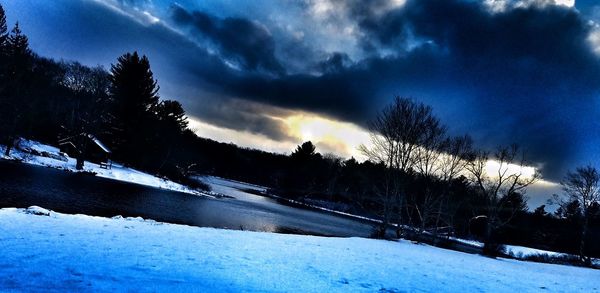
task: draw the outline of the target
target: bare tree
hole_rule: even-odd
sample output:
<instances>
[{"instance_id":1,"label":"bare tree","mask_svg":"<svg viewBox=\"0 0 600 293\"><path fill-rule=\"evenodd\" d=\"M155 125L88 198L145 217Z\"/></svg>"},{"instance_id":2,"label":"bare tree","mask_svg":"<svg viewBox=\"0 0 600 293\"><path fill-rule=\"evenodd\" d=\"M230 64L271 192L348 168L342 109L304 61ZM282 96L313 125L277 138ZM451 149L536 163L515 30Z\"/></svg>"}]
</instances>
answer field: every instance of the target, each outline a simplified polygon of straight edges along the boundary
<instances>
[{"instance_id":1,"label":"bare tree","mask_svg":"<svg viewBox=\"0 0 600 293\"><path fill-rule=\"evenodd\" d=\"M449 207L450 187L452 181L465 172L465 168L469 158L472 156L472 140L467 136L463 136L448 138L444 136L444 129L434 125L425 130L429 132L427 139L423 145L418 151L419 155L416 169L423 181L422 192L420 198L413 197L412 205L421 223L420 228L421 232L433 226L434 235L437 236L439 226L441 221L445 220L442 216L445 211L448 217L448 208L444 209L444 204ZM448 226L450 221L445 221L445 225Z\"/></svg>"},{"instance_id":2,"label":"bare tree","mask_svg":"<svg viewBox=\"0 0 600 293\"><path fill-rule=\"evenodd\" d=\"M437 118L433 115L431 107L425 105L406 98L396 97L393 102L382 110L370 124L371 138L371 147L362 146L359 148L372 162L383 163L386 167L386 173L383 186L378 195L382 208L381 214L383 219L380 232L384 234L390 221L392 214L397 212L397 219L400 225L403 207L406 200L405 193L405 175L413 172L419 162L419 150L432 136L444 131ZM398 225L397 234L400 235L402 226Z\"/></svg>"},{"instance_id":3,"label":"bare tree","mask_svg":"<svg viewBox=\"0 0 600 293\"><path fill-rule=\"evenodd\" d=\"M429 223L436 219L435 213L442 200L442 192L439 187L440 172L442 167L441 160L448 141L445 136L446 130L445 126L442 126L439 120L435 119L429 119L423 126L422 132L423 138L421 143L416 150L416 155L415 170L421 179L423 189L421 193L408 194L408 207L412 208L416 213L420 224L419 229L419 233L425 231Z\"/></svg>"},{"instance_id":4,"label":"bare tree","mask_svg":"<svg viewBox=\"0 0 600 293\"><path fill-rule=\"evenodd\" d=\"M528 167L524 151L520 152L516 144L509 147L500 147L491 158L487 152L480 151L467 163L466 168L470 175L470 180L482 198L488 223L486 231L484 253L492 255L498 253L499 245L495 239L495 232L500 228L508 223L514 216L519 206L511 205L511 198L517 195L524 195L527 187L535 182L540 178L540 174L534 169L530 172L525 171L532 167ZM509 208L509 214L501 217L501 211L504 211ZM491 162L496 166L488 166Z\"/></svg>"},{"instance_id":5,"label":"bare tree","mask_svg":"<svg viewBox=\"0 0 600 293\"><path fill-rule=\"evenodd\" d=\"M77 161L76 168L80 170L83 168L87 151L88 137L103 134L103 126L110 120L108 108L109 98L108 92L110 84L110 80L107 72L101 67L89 68L77 62L65 63L61 64L64 71L61 81L62 85L70 89L73 93L70 102L70 113L69 117L62 126L61 141L71 141L77 150Z\"/></svg>"},{"instance_id":6,"label":"bare tree","mask_svg":"<svg viewBox=\"0 0 600 293\"><path fill-rule=\"evenodd\" d=\"M587 235L589 219L593 216L590 211L592 206L600 201L600 175L597 169L591 166L590 166L576 168L576 171L568 172L561 184L565 193L569 198L571 202L578 202L580 206L583 215L580 241L579 254L581 261L588 265L591 263L590 257L585 254L585 239Z\"/></svg>"},{"instance_id":7,"label":"bare tree","mask_svg":"<svg viewBox=\"0 0 600 293\"><path fill-rule=\"evenodd\" d=\"M439 161L440 167L440 175L442 179L447 182L456 178L464 172L469 162L473 155L473 143L471 137L467 135L463 136L459 136L451 138L448 138L444 145L444 149L443 150L444 154Z\"/></svg>"},{"instance_id":8,"label":"bare tree","mask_svg":"<svg viewBox=\"0 0 600 293\"><path fill-rule=\"evenodd\" d=\"M446 138L446 127L442 125L438 119L429 119L423 126L422 133L423 138L419 146L416 150L415 161L415 168L418 173L426 177L437 176L443 166L440 164L440 160L445 149L449 141Z\"/></svg>"},{"instance_id":9,"label":"bare tree","mask_svg":"<svg viewBox=\"0 0 600 293\"><path fill-rule=\"evenodd\" d=\"M451 194L449 188L453 181L460 176L465 175L466 167L473 155L472 139L467 135L447 138L443 146L443 155L438 159L439 169L439 177L446 187L441 193L437 208L438 208L436 215L434 235L437 236L440 225L440 221L444 220L446 225L453 229L453 219L462 202L450 202ZM442 214L445 210L445 215Z\"/></svg>"}]
</instances>

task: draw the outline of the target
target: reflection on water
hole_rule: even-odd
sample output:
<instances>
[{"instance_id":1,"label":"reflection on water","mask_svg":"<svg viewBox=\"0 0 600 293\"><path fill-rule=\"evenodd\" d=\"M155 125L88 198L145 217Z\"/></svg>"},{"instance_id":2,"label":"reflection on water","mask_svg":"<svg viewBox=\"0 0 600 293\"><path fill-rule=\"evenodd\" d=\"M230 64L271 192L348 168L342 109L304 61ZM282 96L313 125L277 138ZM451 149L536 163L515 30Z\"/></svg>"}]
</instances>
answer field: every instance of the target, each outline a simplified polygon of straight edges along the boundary
<instances>
[{"instance_id":1,"label":"reflection on water","mask_svg":"<svg viewBox=\"0 0 600 293\"><path fill-rule=\"evenodd\" d=\"M159 221L197 226L286 233L337 236L368 236L373 229L370 224L321 212L300 209L279 204L274 200L245 192L236 188L235 183L209 182L217 192L234 197L234 199L213 199L159 189L81 174L0 160L0 207L25 207L36 205L63 213L79 213L91 215L112 217L116 215L129 216L139 216Z\"/></svg>"}]
</instances>

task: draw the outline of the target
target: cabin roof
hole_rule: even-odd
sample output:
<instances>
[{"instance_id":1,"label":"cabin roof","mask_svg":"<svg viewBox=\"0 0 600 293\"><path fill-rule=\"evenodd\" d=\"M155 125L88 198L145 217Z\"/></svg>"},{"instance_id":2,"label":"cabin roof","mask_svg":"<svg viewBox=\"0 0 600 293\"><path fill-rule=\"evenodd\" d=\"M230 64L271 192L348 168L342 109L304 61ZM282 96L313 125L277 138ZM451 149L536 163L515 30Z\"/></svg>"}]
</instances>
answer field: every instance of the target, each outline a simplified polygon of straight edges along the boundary
<instances>
[{"instance_id":1,"label":"cabin roof","mask_svg":"<svg viewBox=\"0 0 600 293\"><path fill-rule=\"evenodd\" d=\"M111 153L110 149L103 144L99 139L94 136L90 134L88 134L88 138L89 138L100 148L105 152L107 153Z\"/></svg>"},{"instance_id":2,"label":"cabin roof","mask_svg":"<svg viewBox=\"0 0 600 293\"><path fill-rule=\"evenodd\" d=\"M86 137L89 139L96 145L104 152L109 154L112 153L110 149L105 145L97 138L94 135L90 134L81 133L81 134L69 137L59 140L59 145L61 146L66 145L70 145L76 148L77 148L75 145L72 141L72 139L78 136L81 136Z\"/></svg>"}]
</instances>

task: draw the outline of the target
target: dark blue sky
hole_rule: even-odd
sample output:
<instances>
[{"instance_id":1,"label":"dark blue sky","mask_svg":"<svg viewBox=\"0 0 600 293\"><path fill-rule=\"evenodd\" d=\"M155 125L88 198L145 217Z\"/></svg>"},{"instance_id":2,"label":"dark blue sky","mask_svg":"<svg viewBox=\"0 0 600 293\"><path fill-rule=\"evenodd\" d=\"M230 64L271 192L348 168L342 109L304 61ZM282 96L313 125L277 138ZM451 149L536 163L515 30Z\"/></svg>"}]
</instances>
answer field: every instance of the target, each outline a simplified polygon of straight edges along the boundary
<instances>
[{"instance_id":1,"label":"dark blue sky","mask_svg":"<svg viewBox=\"0 0 600 293\"><path fill-rule=\"evenodd\" d=\"M488 148L501 144L518 143L524 147L547 178L558 179L567 169L579 164L600 163L600 115L600 6L595 7L594 2L578 0L572 8L570 1L452 0L441 1L429 0L224 1L158 0L59 0L50 1L4 0L9 22L19 20L35 51L44 56L77 60L90 65L100 64L108 67L121 53L136 50L149 56L164 97L181 100L191 117L201 122L199 133L214 133L218 138L260 147L262 137L270 144L282 143L286 148L304 139L294 134L285 118L301 113L362 126L395 95L407 96L431 104L453 134L470 133L480 146ZM335 151L336 145L331 143L322 147Z\"/></svg>"}]
</instances>

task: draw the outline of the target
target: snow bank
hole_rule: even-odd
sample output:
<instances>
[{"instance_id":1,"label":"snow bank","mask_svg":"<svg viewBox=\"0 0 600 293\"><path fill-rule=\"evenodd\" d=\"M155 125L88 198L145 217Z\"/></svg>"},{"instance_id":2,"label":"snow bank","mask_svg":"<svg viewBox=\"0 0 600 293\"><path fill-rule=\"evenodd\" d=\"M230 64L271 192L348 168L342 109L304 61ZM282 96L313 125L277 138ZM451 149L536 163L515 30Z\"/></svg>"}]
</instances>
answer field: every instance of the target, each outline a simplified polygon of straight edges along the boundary
<instances>
[{"instance_id":1,"label":"snow bank","mask_svg":"<svg viewBox=\"0 0 600 293\"><path fill-rule=\"evenodd\" d=\"M600 279L600 271L583 268L487 258L403 241L397 242L356 238L329 238L213 229L158 223L138 218L106 218L52 213L48 216L37 216L18 209L0 209L0 291L158 291L255 292L259 291L346 292L399 291L444 292L527 292L546 290L553 292L597 292L600 288L596 280Z\"/></svg>"},{"instance_id":2,"label":"snow bank","mask_svg":"<svg viewBox=\"0 0 600 293\"><path fill-rule=\"evenodd\" d=\"M541 255L544 254L550 256L556 256L567 255L567 254L551 251L538 249L527 247L511 245L506 245L506 249L509 254L517 258L521 258L529 256L537 255Z\"/></svg>"},{"instance_id":3,"label":"snow bank","mask_svg":"<svg viewBox=\"0 0 600 293\"><path fill-rule=\"evenodd\" d=\"M60 152L58 148L42 144L34 141L21 139L16 148L11 151L11 155L8 159L19 160L24 162L30 164L77 172L76 167L76 160ZM83 172L91 172L100 177L159 188L199 195L207 195L183 185L164 179L114 163L111 169L105 169L96 164L89 162L85 162ZM1 146L2 150L5 149Z\"/></svg>"},{"instance_id":4,"label":"snow bank","mask_svg":"<svg viewBox=\"0 0 600 293\"><path fill-rule=\"evenodd\" d=\"M38 206L32 206L24 210L25 213L34 215L43 216L50 216L54 213L52 211L42 208Z\"/></svg>"},{"instance_id":5,"label":"snow bank","mask_svg":"<svg viewBox=\"0 0 600 293\"><path fill-rule=\"evenodd\" d=\"M258 185L239 181L230 179L223 178L215 176L200 176L197 178L210 185L217 187L221 186L241 190L252 190L258 192L263 193L267 192L268 188L263 186Z\"/></svg>"},{"instance_id":6,"label":"snow bank","mask_svg":"<svg viewBox=\"0 0 600 293\"><path fill-rule=\"evenodd\" d=\"M558 252L539 249L521 246L513 245L505 245L506 249L506 253L516 258L522 259L528 257L528 256L541 255L555 256L568 255L568 254ZM451 239L462 243L471 245L479 247L483 247L484 245L483 243L475 240L469 240L460 238L450 237Z\"/></svg>"}]
</instances>

